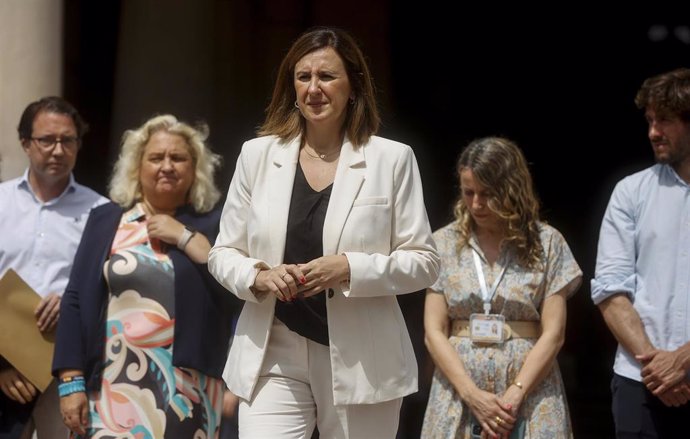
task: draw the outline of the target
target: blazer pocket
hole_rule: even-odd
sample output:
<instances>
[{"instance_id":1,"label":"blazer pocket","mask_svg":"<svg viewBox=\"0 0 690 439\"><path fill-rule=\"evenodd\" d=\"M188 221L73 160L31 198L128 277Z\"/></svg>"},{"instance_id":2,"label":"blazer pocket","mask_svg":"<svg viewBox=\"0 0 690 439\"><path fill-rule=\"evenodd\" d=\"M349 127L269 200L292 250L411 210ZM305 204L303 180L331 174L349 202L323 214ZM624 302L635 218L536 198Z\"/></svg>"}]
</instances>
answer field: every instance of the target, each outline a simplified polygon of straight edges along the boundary
<instances>
[{"instance_id":1,"label":"blazer pocket","mask_svg":"<svg viewBox=\"0 0 690 439\"><path fill-rule=\"evenodd\" d=\"M389 204L388 197L383 196L381 197L367 197L356 199L353 204L353 207L364 206L387 205Z\"/></svg>"}]
</instances>

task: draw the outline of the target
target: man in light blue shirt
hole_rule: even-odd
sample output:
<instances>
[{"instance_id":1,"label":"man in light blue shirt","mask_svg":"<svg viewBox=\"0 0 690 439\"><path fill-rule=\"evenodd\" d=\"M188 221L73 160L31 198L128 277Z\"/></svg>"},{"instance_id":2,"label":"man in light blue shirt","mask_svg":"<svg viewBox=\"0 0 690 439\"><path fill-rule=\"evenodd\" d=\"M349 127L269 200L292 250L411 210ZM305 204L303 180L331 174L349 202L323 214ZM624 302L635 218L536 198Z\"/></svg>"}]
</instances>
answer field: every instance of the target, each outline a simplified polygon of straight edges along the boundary
<instances>
[{"instance_id":1,"label":"man in light blue shirt","mask_svg":"<svg viewBox=\"0 0 690 439\"><path fill-rule=\"evenodd\" d=\"M621 180L614 189L601 226L595 276L591 283L592 299L598 306L609 328L619 343L615 359L612 386L612 410L618 438L669 438L687 430L687 423L690 418L690 385L688 379L690 368L690 69L679 69L647 79L635 98L636 105L645 111L649 136L657 164Z\"/></svg>"},{"instance_id":2,"label":"man in light blue shirt","mask_svg":"<svg viewBox=\"0 0 690 439\"><path fill-rule=\"evenodd\" d=\"M46 97L30 104L23 112L18 128L21 145L29 159L29 167L22 177L0 184L0 276L10 269L15 270L42 298L35 312L38 330L46 334L54 331L59 315L60 299L69 279L72 262L90 210L108 200L92 190L75 182L72 173L83 136L88 128L76 109L60 97ZM35 428L38 439L65 438L68 432L61 420L57 395L54 383L40 396L34 386L0 355L0 439L29 437Z\"/></svg>"}]
</instances>

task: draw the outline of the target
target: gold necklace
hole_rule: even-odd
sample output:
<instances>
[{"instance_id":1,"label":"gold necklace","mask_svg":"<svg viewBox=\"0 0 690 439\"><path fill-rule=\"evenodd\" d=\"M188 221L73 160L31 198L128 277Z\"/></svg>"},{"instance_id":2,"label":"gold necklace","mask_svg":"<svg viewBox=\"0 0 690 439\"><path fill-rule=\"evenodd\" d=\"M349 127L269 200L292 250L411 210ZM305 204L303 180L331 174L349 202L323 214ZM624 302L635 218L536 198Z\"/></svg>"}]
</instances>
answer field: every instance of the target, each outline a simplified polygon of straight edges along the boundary
<instances>
[{"instance_id":1,"label":"gold necklace","mask_svg":"<svg viewBox=\"0 0 690 439\"><path fill-rule=\"evenodd\" d=\"M306 147L303 147L303 151L309 156L316 159L326 160L328 157L336 153L340 153L340 149L335 150L328 153L315 155L310 153L309 152Z\"/></svg>"}]
</instances>

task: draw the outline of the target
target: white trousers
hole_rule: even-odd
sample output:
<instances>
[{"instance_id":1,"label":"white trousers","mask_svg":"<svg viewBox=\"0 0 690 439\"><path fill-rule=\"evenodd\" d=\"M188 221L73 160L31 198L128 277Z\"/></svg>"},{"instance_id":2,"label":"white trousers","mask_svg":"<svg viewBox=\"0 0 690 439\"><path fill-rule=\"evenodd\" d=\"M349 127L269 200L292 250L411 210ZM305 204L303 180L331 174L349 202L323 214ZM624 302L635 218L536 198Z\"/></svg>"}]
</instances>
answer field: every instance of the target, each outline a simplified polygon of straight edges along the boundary
<instances>
[{"instance_id":1,"label":"white trousers","mask_svg":"<svg viewBox=\"0 0 690 439\"><path fill-rule=\"evenodd\" d=\"M251 401L241 400L239 410L239 439L309 439L317 425L321 439L393 439L396 435L402 398L375 404L348 405L334 406L329 348L290 331L281 321L274 320L269 343L259 379Z\"/></svg>"}]
</instances>

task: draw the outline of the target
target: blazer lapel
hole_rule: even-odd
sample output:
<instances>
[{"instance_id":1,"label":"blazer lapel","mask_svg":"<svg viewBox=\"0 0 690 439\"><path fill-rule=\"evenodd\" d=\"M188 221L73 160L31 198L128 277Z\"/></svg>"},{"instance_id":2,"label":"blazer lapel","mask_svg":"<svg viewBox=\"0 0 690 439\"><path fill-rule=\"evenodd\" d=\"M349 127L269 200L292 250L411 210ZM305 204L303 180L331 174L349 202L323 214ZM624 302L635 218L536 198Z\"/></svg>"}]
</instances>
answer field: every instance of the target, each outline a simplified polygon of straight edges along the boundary
<instances>
[{"instance_id":1,"label":"blazer lapel","mask_svg":"<svg viewBox=\"0 0 690 439\"><path fill-rule=\"evenodd\" d=\"M273 157L273 162L267 176L268 205L265 210L265 217L269 224L270 236L270 250L271 259L268 264L275 265L281 264L284 254L285 242L290 203L299 152L300 136L290 142L278 147Z\"/></svg>"},{"instance_id":2,"label":"blazer lapel","mask_svg":"<svg viewBox=\"0 0 690 439\"><path fill-rule=\"evenodd\" d=\"M325 220L323 232L323 245L324 255L336 254L344 226L353 204L364 180L366 165L363 146L355 149L347 138L343 144Z\"/></svg>"}]
</instances>

